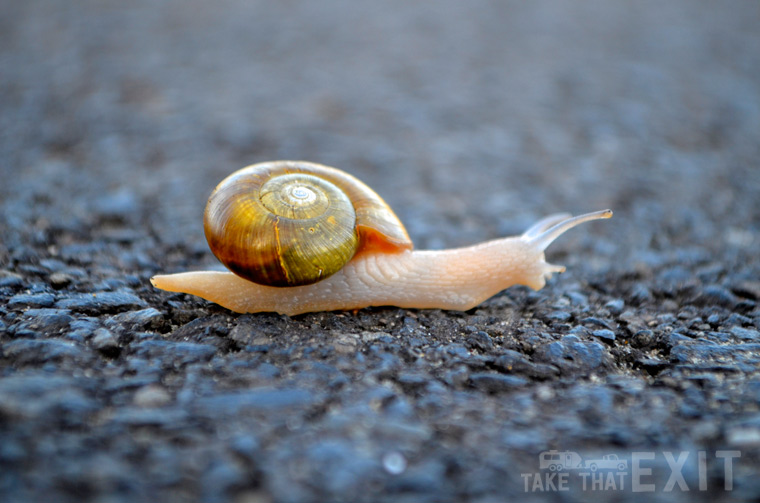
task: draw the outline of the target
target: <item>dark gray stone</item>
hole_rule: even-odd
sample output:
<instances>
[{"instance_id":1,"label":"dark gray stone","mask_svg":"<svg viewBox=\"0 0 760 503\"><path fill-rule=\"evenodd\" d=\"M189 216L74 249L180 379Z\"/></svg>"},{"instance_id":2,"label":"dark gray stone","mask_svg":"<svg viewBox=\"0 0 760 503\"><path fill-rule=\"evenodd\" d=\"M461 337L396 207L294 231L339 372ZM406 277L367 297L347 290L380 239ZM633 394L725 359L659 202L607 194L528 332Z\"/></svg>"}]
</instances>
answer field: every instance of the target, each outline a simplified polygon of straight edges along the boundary
<instances>
[{"instance_id":1,"label":"dark gray stone","mask_svg":"<svg viewBox=\"0 0 760 503\"><path fill-rule=\"evenodd\" d=\"M591 326L595 326L605 328L610 330L613 328L608 320L603 319L595 317L586 317L581 321L584 325Z\"/></svg>"},{"instance_id":2,"label":"dark gray stone","mask_svg":"<svg viewBox=\"0 0 760 503\"><path fill-rule=\"evenodd\" d=\"M729 307L735 305L737 302L737 298L729 290L722 286L718 285L711 285L704 288L692 302L697 305L707 307L712 306Z\"/></svg>"},{"instance_id":3,"label":"dark gray stone","mask_svg":"<svg viewBox=\"0 0 760 503\"><path fill-rule=\"evenodd\" d=\"M452 343L443 346L439 348L439 351L442 356L447 359L455 358L462 359L467 359L471 356L468 350L464 345L456 343Z\"/></svg>"},{"instance_id":4,"label":"dark gray stone","mask_svg":"<svg viewBox=\"0 0 760 503\"><path fill-rule=\"evenodd\" d=\"M70 275L65 273L57 272L50 275L49 279L51 286L57 289L61 289L66 287L74 281L74 278Z\"/></svg>"},{"instance_id":5,"label":"dark gray stone","mask_svg":"<svg viewBox=\"0 0 760 503\"><path fill-rule=\"evenodd\" d=\"M54 309L30 309L23 314L27 319L26 328L46 334L57 334L68 329L74 321L68 310Z\"/></svg>"},{"instance_id":6,"label":"dark gray stone","mask_svg":"<svg viewBox=\"0 0 760 503\"><path fill-rule=\"evenodd\" d=\"M677 332L667 333L661 337L665 342L667 346L672 347L677 346L681 344L688 344L694 341L691 338L681 333L676 331ZM725 336L723 338L726 342L729 337Z\"/></svg>"},{"instance_id":7,"label":"dark gray stone","mask_svg":"<svg viewBox=\"0 0 760 503\"><path fill-rule=\"evenodd\" d=\"M534 360L553 365L559 368L563 374L568 373L576 373L585 374L607 370L611 365L611 358L601 343L580 341L576 336L567 336L560 340L538 347L533 356Z\"/></svg>"},{"instance_id":8,"label":"dark gray stone","mask_svg":"<svg viewBox=\"0 0 760 503\"><path fill-rule=\"evenodd\" d=\"M209 360L217 351L216 347L211 345L186 342L179 342L163 340L145 340L140 342L134 343L129 346L129 351L139 358L154 359L161 361L174 366L190 364Z\"/></svg>"},{"instance_id":9,"label":"dark gray stone","mask_svg":"<svg viewBox=\"0 0 760 503\"><path fill-rule=\"evenodd\" d=\"M93 201L93 211L101 215L106 218L118 219L124 221L128 221L136 215L138 209L138 205L136 195L128 189L123 189L112 193L105 194Z\"/></svg>"},{"instance_id":10,"label":"dark gray stone","mask_svg":"<svg viewBox=\"0 0 760 503\"><path fill-rule=\"evenodd\" d=\"M148 305L143 300L128 292L107 292L102 291L89 294L73 294L60 299L56 303L56 307L91 314L96 314L114 312L137 309L146 307Z\"/></svg>"},{"instance_id":11,"label":"dark gray stone","mask_svg":"<svg viewBox=\"0 0 760 503\"><path fill-rule=\"evenodd\" d=\"M469 375L469 382L471 386L479 390L489 393L498 393L512 391L523 387L529 382L526 378L518 376L487 373L477 373Z\"/></svg>"},{"instance_id":12,"label":"dark gray stone","mask_svg":"<svg viewBox=\"0 0 760 503\"><path fill-rule=\"evenodd\" d=\"M746 316L736 313L731 313L725 320L723 324L727 326L732 326L736 325L743 326L747 326L752 325L753 321L750 317Z\"/></svg>"},{"instance_id":13,"label":"dark gray stone","mask_svg":"<svg viewBox=\"0 0 760 503\"><path fill-rule=\"evenodd\" d=\"M603 340L607 342L613 342L616 338L615 333L611 330L604 329L600 330L596 330L592 332L592 335Z\"/></svg>"},{"instance_id":14,"label":"dark gray stone","mask_svg":"<svg viewBox=\"0 0 760 503\"><path fill-rule=\"evenodd\" d=\"M750 329L734 326L730 331L732 335L741 340L744 340L750 342L760 342L760 333L758 330Z\"/></svg>"},{"instance_id":15,"label":"dark gray stone","mask_svg":"<svg viewBox=\"0 0 760 503\"><path fill-rule=\"evenodd\" d=\"M147 385L136 391L133 401L136 406L149 408L162 406L167 404L171 401L171 397L168 391L164 387L152 385Z\"/></svg>"},{"instance_id":16,"label":"dark gray stone","mask_svg":"<svg viewBox=\"0 0 760 503\"><path fill-rule=\"evenodd\" d=\"M48 293L40 293L36 294L17 294L8 300L8 307L16 309L28 307L29 308L43 308L52 306L55 301L55 295Z\"/></svg>"},{"instance_id":17,"label":"dark gray stone","mask_svg":"<svg viewBox=\"0 0 760 503\"><path fill-rule=\"evenodd\" d=\"M559 370L555 366L531 362L527 356L515 351L506 350L493 361L493 366L499 370L506 373L515 373L538 379L547 379L555 377L559 374Z\"/></svg>"},{"instance_id":18,"label":"dark gray stone","mask_svg":"<svg viewBox=\"0 0 760 503\"><path fill-rule=\"evenodd\" d=\"M19 275L8 271L0 271L0 288L6 287L11 288L20 288L24 286L24 282L23 278Z\"/></svg>"},{"instance_id":19,"label":"dark gray stone","mask_svg":"<svg viewBox=\"0 0 760 503\"><path fill-rule=\"evenodd\" d=\"M630 297L633 302L638 305L644 304L652 301L654 297L649 288L645 284L641 283L636 283L633 287L631 291Z\"/></svg>"},{"instance_id":20,"label":"dark gray stone","mask_svg":"<svg viewBox=\"0 0 760 503\"><path fill-rule=\"evenodd\" d=\"M0 416L8 417L23 421L39 420L46 424L66 420L70 423L82 421L100 407L92 396L92 383L82 379L68 376L48 375L41 372L27 372L6 377L0 378ZM66 417L61 416L66 413Z\"/></svg>"},{"instance_id":21,"label":"dark gray stone","mask_svg":"<svg viewBox=\"0 0 760 503\"><path fill-rule=\"evenodd\" d=\"M396 380L403 390L408 393L416 393L423 392L429 383L431 378L422 374L419 374L404 372L397 376Z\"/></svg>"},{"instance_id":22,"label":"dark gray stone","mask_svg":"<svg viewBox=\"0 0 760 503\"><path fill-rule=\"evenodd\" d=\"M189 416L188 412L182 409L165 407L161 408L125 407L121 407L107 418L110 422L132 426L160 426L168 428L175 428L187 420Z\"/></svg>"},{"instance_id":23,"label":"dark gray stone","mask_svg":"<svg viewBox=\"0 0 760 503\"><path fill-rule=\"evenodd\" d=\"M40 364L50 362L58 362L64 360L84 360L88 358L88 353L80 346L71 342L62 340L52 339L39 340L22 338L5 343L1 348L3 357L8 360L12 360L15 365L26 364L26 365L35 364Z\"/></svg>"},{"instance_id":24,"label":"dark gray stone","mask_svg":"<svg viewBox=\"0 0 760 503\"><path fill-rule=\"evenodd\" d=\"M130 311L118 314L109 319L106 323L108 327L122 327L126 326L132 329L159 329L163 324L163 314L155 308L151 307L137 311Z\"/></svg>"},{"instance_id":25,"label":"dark gray stone","mask_svg":"<svg viewBox=\"0 0 760 503\"><path fill-rule=\"evenodd\" d=\"M756 364L760 364L760 358L755 356L756 352L760 351L760 343L726 344L728 345L708 344L701 344L693 343L691 344L680 344L673 348L670 353L671 360L681 363L697 363L732 360L742 362L752 362Z\"/></svg>"},{"instance_id":26,"label":"dark gray stone","mask_svg":"<svg viewBox=\"0 0 760 503\"><path fill-rule=\"evenodd\" d=\"M59 271L65 268L66 264L60 260L48 258L49 259L44 259L40 260L39 265L44 268L51 272Z\"/></svg>"},{"instance_id":27,"label":"dark gray stone","mask_svg":"<svg viewBox=\"0 0 760 503\"><path fill-rule=\"evenodd\" d=\"M637 359L636 363L651 373L656 373L668 367L670 365L667 361L655 358L649 358L644 357Z\"/></svg>"},{"instance_id":28,"label":"dark gray stone","mask_svg":"<svg viewBox=\"0 0 760 503\"><path fill-rule=\"evenodd\" d=\"M749 280L745 281L742 281L732 284L730 288L733 293L737 295L755 300L760 300L760 281L754 280Z\"/></svg>"},{"instance_id":29,"label":"dark gray stone","mask_svg":"<svg viewBox=\"0 0 760 503\"><path fill-rule=\"evenodd\" d=\"M570 299L572 305L579 307L586 306L588 303L588 298L585 294L578 292L574 291L570 291L563 294Z\"/></svg>"},{"instance_id":30,"label":"dark gray stone","mask_svg":"<svg viewBox=\"0 0 760 503\"><path fill-rule=\"evenodd\" d=\"M625 302L621 299L615 299L606 303L605 306L611 314L616 315L622 313L625 306Z\"/></svg>"},{"instance_id":31,"label":"dark gray stone","mask_svg":"<svg viewBox=\"0 0 760 503\"><path fill-rule=\"evenodd\" d=\"M119 344L117 338L108 330L104 328L98 328L93 332L92 343L93 347L102 353L107 354L113 354L119 352Z\"/></svg>"},{"instance_id":32,"label":"dark gray stone","mask_svg":"<svg viewBox=\"0 0 760 503\"><path fill-rule=\"evenodd\" d=\"M212 396L200 397L194 400L193 404L198 412L205 416L232 415L247 411L273 411L293 409L302 409L310 406L318 401L318 397L313 393L304 389L285 389L263 388L230 393L218 393Z\"/></svg>"},{"instance_id":33,"label":"dark gray stone","mask_svg":"<svg viewBox=\"0 0 760 503\"><path fill-rule=\"evenodd\" d=\"M490 336L486 332L482 331L476 331L476 332L468 336L466 340L466 344L469 349L474 350L478 350L482 352L490 352L493 348L493 342Z\"/></svg>"},{"instance_id":34,"label":"dark gray stone","mask_svg":"<svg viewBox=\"0 0 760 503\"><path fill-rule=\"evenodd\" d=\"M568 321L572 319L572 314L566 311L552 311L546 315L547 321L554 322L564 322Z\"/></svg>"},{"instance_id":35,"label":"dark gray stone","mask_svg":"<svg viewBox=\"0 0 760 503\"><path fill-rule=\"evenodd\" d=\"M640 330L634 334L631 340L631 344L635 347L640 348L646 348L651 346L655 341L654 331L649 330Z\"/></svg>"},{"instance_id":36,"label":"dark gray stone","mask_svg":"<svg viewBox=\"0 0 760 503\"><path fill-rule=\"evenodd\" d=\"M74 340L81 341L91 338L96 329L99 327L99 322L96 318L86 317L76 319L70 323L68 337Z\"/></svg>"}]
</instances>

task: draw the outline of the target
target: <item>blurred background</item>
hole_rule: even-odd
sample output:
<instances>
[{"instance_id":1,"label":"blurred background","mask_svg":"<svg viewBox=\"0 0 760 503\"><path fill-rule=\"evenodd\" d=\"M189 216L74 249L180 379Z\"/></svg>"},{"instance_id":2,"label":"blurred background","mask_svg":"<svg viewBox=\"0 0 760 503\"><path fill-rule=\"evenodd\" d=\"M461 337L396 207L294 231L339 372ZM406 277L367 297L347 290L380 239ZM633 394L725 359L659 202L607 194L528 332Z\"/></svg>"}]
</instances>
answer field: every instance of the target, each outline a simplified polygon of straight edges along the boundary
<instances>
[{"instance_id":1,"label":"blurred background","mask_svg":"<svg viewBox=\"0 0 760 503\"><path fill-rule=\"evenodd\" d=\"M760 149L760 8L756 2L733 2L730 8L707 1L581 1L365 2L249 1L52 1L2 2L0 21L0 167L3 177L1 191L8 220L57 227L100 226L91 215L102 211L124 214L137 233L149 232L165 243L183 243L205 249L200 219L208 192L228 173L254 162L275 159L307 159L348 170L376 189L403 219L418 248L438 248L518 232L540 216L559 211L583 212L610 207L617 212L614 224L597 227L627 248L651 248L654 238L648 228L664 224L678 238L704 244L746 239L747 226L757 229ZM700 220L725 221L724 236L700 229Z\"/></svg>"}]
</instances>

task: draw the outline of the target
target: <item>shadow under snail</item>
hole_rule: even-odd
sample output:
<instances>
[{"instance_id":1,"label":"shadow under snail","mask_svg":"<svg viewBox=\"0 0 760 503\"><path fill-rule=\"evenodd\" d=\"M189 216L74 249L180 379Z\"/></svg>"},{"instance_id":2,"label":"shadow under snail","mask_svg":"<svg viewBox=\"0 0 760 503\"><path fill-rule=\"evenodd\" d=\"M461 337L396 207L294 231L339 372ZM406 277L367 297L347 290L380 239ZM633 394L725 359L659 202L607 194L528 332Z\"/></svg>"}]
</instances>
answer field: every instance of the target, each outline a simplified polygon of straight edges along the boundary
<instances>
[{"instance_id":1,"label":"shadow under snail","mask_svg":"<svg viewBox=\"0 0 760 503\"><path fill-rule=\"evenodd\" d=\"M205 234L212 252L231 272L205 271L158 275L151 279L152 285L163 290L193 294L240 313L271 312L293 315L309 312L358 309L370 306L395 306L406 308L461 310L471 309L507 287L518 284L539 290L552 273L564 271L564 267L545 263L544 251L558 236L580 223L612 217L610 209L572 217L566 213L550 216L536 223L520 236L498 239L462 248L434 251L413 250L413 244L400 220L378 195L355 177L334 168L304 161L272 161L253 165L235 172L222 181L211 194L204 213Z\"/></svg>"}]
</instances>

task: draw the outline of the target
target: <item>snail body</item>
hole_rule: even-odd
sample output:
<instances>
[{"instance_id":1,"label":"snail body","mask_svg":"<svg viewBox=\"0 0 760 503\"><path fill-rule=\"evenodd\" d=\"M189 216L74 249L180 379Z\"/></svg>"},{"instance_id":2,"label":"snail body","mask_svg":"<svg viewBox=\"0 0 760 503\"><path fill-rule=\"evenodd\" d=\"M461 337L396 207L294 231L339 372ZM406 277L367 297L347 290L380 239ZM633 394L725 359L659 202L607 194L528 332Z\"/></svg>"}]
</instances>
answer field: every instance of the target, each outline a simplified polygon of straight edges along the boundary
<instances>
[{"instance_id":1,"label":"snail body","mask_svg":"<svg viewBox=\"0 0 760 503\"><path fill-rule=\"evenodd\" d=\"M612 217L608 209L571 218L567 213L542 219L520 236L498 239L467 247L436 251L415 251L401 222L379 196L357 179L339 170L312 163L289 161L275 161L251 166L232 174L217 187L209 199L204 218L207 239L213 252L232 272L204 271L154 276L151 281L157 288L196 295L237 312L275 312L290 315L319 311L350 310L373 306L393 305L404 308L469 310L509 286L520 284L539 290L552 273L564 271L564 267L546 263L543 252L551 242L567 230L585 221ZM314 236L318 238L315 245L307 242ZM335 187L343 195L333 196ZM274 217L266 212L275 207Z\"/></svg>"}]
</instances>

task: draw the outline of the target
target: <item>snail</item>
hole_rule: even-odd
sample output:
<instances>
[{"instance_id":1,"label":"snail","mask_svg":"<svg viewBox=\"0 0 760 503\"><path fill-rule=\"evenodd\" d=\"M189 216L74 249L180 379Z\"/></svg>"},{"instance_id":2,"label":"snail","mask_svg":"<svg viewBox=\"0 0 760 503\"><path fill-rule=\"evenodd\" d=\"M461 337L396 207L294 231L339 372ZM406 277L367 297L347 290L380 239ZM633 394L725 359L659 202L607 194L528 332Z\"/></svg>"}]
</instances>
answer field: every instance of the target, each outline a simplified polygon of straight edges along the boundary
<instances>
[{"instance_id":1,"label":"snail","mask_svg":"<svg viewBox=\"0 0 760 503\"><path fill-rule=\"evenodd\" d=\"M159 289L196 295L239 313L272 312L289 315L319 311L354 310L366 307L391 305L403 308L469 310L507 287L518 284L539 290L553 273L565 271L564 267L545 263L544 250L559 236L579 223L612 217L610 209L572 217L567 214L554 215L541 220L519 236L498 239L462 248L434 251L415 251L404 226L382 198L355 177L337 169L304 161L272 161L246 167L225 178L210 195L204 214L205 234L212 252L231 272L203 271L154 276L150 282Z\"/></svg>"}]
</instances>

